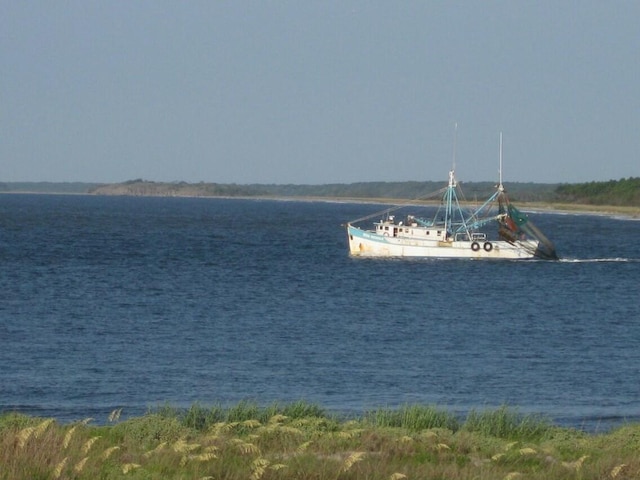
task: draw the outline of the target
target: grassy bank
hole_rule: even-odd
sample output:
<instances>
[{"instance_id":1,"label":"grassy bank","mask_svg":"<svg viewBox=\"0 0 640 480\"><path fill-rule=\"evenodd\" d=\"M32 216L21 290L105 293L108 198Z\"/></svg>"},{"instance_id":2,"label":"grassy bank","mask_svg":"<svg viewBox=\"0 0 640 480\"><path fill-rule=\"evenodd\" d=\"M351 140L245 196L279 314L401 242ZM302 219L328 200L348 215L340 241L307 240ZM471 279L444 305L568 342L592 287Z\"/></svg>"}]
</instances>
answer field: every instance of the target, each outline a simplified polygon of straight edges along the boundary
<instances>
[{"instance_id":1,"label":"grassy bank","mask_svg":"<svg viewBox=\"0 0 640 480\"><path fill-rule=\"evenodd\" d=\"M520 415L508 408L471 412L464 420L432 406L409 406L399 409L367 412L357 419L345 420L326 414L320 407L302 402L262 407L244 402L230 408L193 406L185 411L167 407L151 411L144 416L120 421L118 411L113 412L105 425L95 425L91 419L61 425L53 420L8 413L0 416L0 478L5 479L303 479L382 479L389 480L412 479L616 479L637 478L640 473L640 425L629 425L605 434L592 435L576 430L557 427L540 418Z\"/></svg>"}]
</instances>

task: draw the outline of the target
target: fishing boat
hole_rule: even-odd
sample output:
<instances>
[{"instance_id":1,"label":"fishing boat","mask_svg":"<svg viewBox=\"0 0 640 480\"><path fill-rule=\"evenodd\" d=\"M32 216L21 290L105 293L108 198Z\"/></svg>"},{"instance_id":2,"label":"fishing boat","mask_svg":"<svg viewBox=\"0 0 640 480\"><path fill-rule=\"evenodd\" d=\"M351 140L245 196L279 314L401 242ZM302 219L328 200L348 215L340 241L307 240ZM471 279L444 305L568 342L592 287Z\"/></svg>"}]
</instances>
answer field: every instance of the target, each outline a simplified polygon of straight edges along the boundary
<instances>
[{"instance_id":1,"label":"fishing boat","mask_svg":"<svg viewBox=\"0 0 640 480\"><path fill-rule=\"evenodd\" d=\"M478 259L533 259L554 260L558 258L554 245L533 223L526 214L518 209L510 202L502 181L502 133L500 139L500 158L499 181L494 192L483 204L476 208L464 208L461 202L462 193L455 175L455 158L453 168L449 173L448 184L432 196L442 195L438 208L431 207L431 215L414 212L400 215L398 211L408 205L399 205L346 223L350 255L366 257L412 257ZM357 225L373 218L377 218L370 230ZM418 209L414 201L411 208ZM423 207L427 214L430 209Z\"/></svg>"}]
</instances>

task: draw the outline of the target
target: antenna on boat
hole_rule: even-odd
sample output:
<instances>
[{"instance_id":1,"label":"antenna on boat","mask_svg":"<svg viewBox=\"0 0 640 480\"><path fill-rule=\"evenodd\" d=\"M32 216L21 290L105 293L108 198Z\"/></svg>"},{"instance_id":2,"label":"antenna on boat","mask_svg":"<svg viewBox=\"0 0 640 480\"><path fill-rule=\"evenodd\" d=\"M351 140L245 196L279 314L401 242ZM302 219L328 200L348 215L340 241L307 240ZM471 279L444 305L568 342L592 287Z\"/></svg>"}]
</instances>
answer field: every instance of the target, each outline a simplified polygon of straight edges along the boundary
<instances>
[{"instance_id":1,"label":"antenna on boat","mask_svg":"<svg viewBox=\"0 0 640 480\"><path fill-rule=\"evenodd\" d=\"M500 139L499 160L499 181L498 190L501 192L505 191L504 190L502 175L503 156L502 151L503 153L502 147L503 143L502 136L502 132L500 132Z\"/></svg>"}]
</instances>

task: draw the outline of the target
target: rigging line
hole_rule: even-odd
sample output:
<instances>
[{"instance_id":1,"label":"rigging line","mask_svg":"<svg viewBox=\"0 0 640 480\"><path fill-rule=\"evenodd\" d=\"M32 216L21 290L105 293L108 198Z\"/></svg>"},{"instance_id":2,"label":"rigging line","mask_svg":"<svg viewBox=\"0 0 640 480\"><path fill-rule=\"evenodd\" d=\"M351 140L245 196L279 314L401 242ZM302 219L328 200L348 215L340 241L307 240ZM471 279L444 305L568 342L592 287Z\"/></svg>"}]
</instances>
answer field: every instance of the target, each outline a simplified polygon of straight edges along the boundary
<instances>
[{"instance_id":1,"label":"rigging line","mask_svg":"<svg viewBox=\"0 0 640 480\"><path fill-rule=\"evenodd\" d=\"M404 207L416 201L423 200L434 197L441 194L448 189L444 186L443 188L420 197L415 198L396 205L368 215L348 222L350 224L357 223L375 217L379 216L386 213L389 213Z\"/></svg>"}]
</instances>

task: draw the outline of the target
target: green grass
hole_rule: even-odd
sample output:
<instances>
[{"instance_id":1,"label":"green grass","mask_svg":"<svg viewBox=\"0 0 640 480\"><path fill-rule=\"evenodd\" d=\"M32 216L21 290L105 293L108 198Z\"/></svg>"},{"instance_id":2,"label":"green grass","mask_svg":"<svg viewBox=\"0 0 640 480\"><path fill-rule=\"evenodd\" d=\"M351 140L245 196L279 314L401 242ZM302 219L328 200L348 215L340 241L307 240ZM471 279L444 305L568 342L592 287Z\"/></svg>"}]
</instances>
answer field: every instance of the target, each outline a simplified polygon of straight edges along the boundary
<instances>
[{"instance_id":1,"label":"green grass","mask_svg":"<svg viewBox=\"0 0 640 480\"><path fill-rule=\"evenodd\" d=\"M485 480L544 479L627 479L640 477L640 425L627 424L608 433L590 434L574 429L557 427L541 417L523 415L507 407L483 411L471 411L465 419L433 406L407 405L397 409L380 409L349 419L329 414L316 405L303 402L262 406L248 401L230 407L193 405L185 410L163 405L142 416L123 420L115 414L98 426L90 419L67 424L13 413L0 414L0 479L223 479L230 480L313 479L317 480L348 479L390 480L411 479Z\"/></svg>"},{"instance_id":2,"label":"green grass","mask_svg":"<svg viewBox=\"0 0 640 480\"><path fill-rule=\"evenodd\" d=\"M414 431L437 428L449 429L454 431L460 429L460 422L455 416L434 406L408 405L396 410L386 409L381 409L366 413L363 420L373 426L380 427L396 427Z\"/></svg>"},{"instance_id":3,"label":"green grass","mask_svg":"<svg viewBox=\"0 0 640 480\"><path fill-rule=\"evenodd\" d=\"M552 424L544 418L537 416L523 416L505 406L496 410L490 411L478 412L474 410L469 413L464 424L464 428L469 431L477 432L483 435L516 440L538 440L542 438L553 430Z\"/></svg>"}]
</instances>

